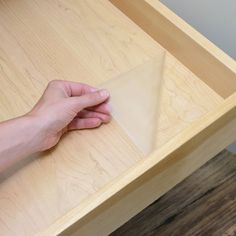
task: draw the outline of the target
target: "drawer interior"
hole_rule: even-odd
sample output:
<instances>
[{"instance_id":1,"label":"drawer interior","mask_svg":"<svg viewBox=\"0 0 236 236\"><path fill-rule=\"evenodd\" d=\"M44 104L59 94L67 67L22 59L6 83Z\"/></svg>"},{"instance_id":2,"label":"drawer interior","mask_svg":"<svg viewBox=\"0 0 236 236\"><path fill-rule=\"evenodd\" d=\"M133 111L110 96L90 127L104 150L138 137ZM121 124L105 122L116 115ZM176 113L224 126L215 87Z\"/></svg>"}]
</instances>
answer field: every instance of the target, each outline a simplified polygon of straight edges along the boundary
<instances>
[{"instance_id":1,"label":"drawer interior","mask_svg":"<svg viewBox=\"0 0 236 236\"><path fill-rule=\"evenodd\" d=\"M6 119L28 111L37 100L48 82L53 79L61 79L78 81L108 88L113 80L129 77L130 70L148 70L146 65L161 55L162 67L158 92L147 95L158 102L157 118L151 122L153 134L147 136L152 146L146 152L138 145L139 137L130 135L120 124L119 118L115 119L109 124L96 129L69 133L63 137L59 145L45 153L37 154L9 170L0 174L0 234L10 234L31 235L42 231L77 207L81 213L76 220L83 217L88 211L94 209L93 200L102 196L103 190L111 188L110 184L131 168L144 160L149 153L165 146L171 139L191 126L191 124L222 104L226 98L236 91L235 72L218 60L157 11L153 12L146 1L134 1L112 0L111 2L103 0L57 1L47 1L13 0L0 3L0 63L1 67L0 74L1 84L0 91L2 95L0 120ZM158 18L163 24L145 21L145 12ZM144 113L142 119L151 115ZM69 221L62 228L68 227ZM140 8L144 9L143 13L139 12Z\"/></svg>"}]
</instances>

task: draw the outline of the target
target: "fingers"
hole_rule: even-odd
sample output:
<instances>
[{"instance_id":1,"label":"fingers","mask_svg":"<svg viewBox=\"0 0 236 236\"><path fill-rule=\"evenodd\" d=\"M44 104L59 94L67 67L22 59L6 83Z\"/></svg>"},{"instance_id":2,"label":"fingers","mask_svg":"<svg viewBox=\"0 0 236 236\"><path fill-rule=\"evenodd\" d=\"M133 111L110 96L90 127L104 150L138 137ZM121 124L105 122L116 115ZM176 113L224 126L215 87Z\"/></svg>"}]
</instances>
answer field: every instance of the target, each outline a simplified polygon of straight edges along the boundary
<instances>
[{"instance_id":1,"label":"fingers","mask_svg":"<svg viewBox=\"0 0 236 236\"><path fill-rule=\"evenodd\" d=\"M111 120L111 116L106 114L95 112L84 110L80 112L79 112L77 117L68 125L68 130L83 129L95 128L99 126L103 123L107 123Z\"/></svg>"},{"instance_id":2,"label":"fingers","mask_svg":"<svg viewBox=\"0 0 236 236\"><path fill-rule=\"evenodd\" d=\"M107 101L103 103L96 106L90 107L86 109L88 110L101 113L108 114L110 115L112 110L112 109L109 103Z\"/></svg>"},{"instance_id":3,"label":"fingers","mask_svg":"<svg viewBox=\"0 0 236 236\"><path fill-rule=\"evenodd\" d=\"M102 123L102 121L98 118L84 118L86 119L75 118L68 126L68 130L83 129L89 129L99 127Z\"/></svg>"},{"instance_id":4,"label":"fingers","mask_svg":"<svg viewBox=\"0 0 236 236\"><path fill-rule=\"evenodd\" d=\"M98 90L98 89L95 88L86 84L73 82L69 81L63 81L64 86L66 86L68 93L69 96L80 96L84 94L94 92Z\"/></svg>"},{"instance_id":5,"label":"fingers","mask_svg":"<svg viewBox=\"0 0 236 236\"><path fill-rule=\"evenodd\" d=\"M53 92L60 95L64 95L63 94L69 97L74 96L79 96L84 94L93 92L97 90L97 89L93 87L86 84L74 82L61 80L53 80L49 82L46 92L48 91L49 89L51 94Z\"/></svg>"},{"instance_id":6,"label":"fingers","mask_svg":"<svg viewBox=\"0 0 236 236\"><path fill-rule=\"evenodd\" d=\"M109 97L110 96L108 91L106 90L101 90L94 92L85 94L81 96L77 97L73 97L69 98L71 100L69 100L73 109L77 109L78 111L78 112L86 108L96 106L106 101Z\"/></svg>"},{"instance_id":7,"label":"fingers","mask_svg":"<svg viewBox=\"0 0 236 236\"><path fill-rule=\"evenodd\" d=\"M108 114L101 113L99 112L95 112L86 110L82 110L84 111L79 112L77 116L79 118L99 118L103 123L107 123L111 120L111 116Z\"/></svg>"},{"instance_id":8,"label":"fingers","mask_svg":"<svg viewBox=\"0 0 236 236\"><path fill-rule=\"evenodd\" d=\"M66 94L66 97L75 97L84 95L88 93L92 93L97 91L101 91L96 88L86 84L68 81L60 80L53 80L51 81L50 81L47 88L45 92L51 94L58 95L61 97L64 93L64 97Z\"/></svg>"}]
</instances>

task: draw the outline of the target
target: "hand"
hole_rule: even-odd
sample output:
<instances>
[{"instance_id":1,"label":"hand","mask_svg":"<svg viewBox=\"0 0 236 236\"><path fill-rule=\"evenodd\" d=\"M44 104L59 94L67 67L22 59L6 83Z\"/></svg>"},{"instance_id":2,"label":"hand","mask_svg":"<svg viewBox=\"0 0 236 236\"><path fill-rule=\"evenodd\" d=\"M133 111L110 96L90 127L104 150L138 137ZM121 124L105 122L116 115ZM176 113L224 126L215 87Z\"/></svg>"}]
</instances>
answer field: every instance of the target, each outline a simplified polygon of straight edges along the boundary
<instances>
[{"instance_id":1,"label":"hand","mask_svg":"<svg viewBox=\"0 0 236 236\"><path fill-rule=\"evenodd\" d=\"M27 116L35 119L41 130L39 143L39 151L43 151L52 147L57 144L63 134L68 131L78 129L86 129L98 127L103 123L107 123L111 120L110 109L108 104L109 94L107 90L98 90L90 86L84 84L65 81L51 81L48 85L44 93L36 105L27 115Z\"/></svg>"}]
</instances>

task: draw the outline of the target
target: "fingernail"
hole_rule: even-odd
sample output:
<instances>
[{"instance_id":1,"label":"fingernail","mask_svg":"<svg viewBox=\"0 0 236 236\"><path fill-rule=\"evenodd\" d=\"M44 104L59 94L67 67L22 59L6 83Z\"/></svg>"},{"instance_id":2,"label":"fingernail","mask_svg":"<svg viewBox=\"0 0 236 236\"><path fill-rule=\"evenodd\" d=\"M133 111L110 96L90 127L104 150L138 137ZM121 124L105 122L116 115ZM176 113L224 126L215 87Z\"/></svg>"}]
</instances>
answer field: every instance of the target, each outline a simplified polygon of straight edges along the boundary
<instances>
[{"instance_id":1,"label":"fingernail","mask_svg":"<svg viewBox=\"0 0 236 236\"><path fill-rule=\"evenodd\" d=\"M99 92L100 96L105 98L106 96L106 98L109 97L109 92L108 91L103 89L104 90L100 90Z\"/></svg>"}]
</instances>

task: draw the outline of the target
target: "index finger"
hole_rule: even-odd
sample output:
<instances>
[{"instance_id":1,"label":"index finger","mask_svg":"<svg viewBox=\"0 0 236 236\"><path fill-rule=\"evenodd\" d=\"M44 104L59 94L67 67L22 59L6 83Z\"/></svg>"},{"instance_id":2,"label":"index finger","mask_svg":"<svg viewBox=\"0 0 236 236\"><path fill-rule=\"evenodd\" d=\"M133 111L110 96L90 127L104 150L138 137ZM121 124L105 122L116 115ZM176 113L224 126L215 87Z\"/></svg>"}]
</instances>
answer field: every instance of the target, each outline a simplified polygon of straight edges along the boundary
<instances>
[{"instance_id":1,"label":"index finger","mask_svg":"<svg viewBox=\"0 0 236 236\"><path fill-rule=\"evenodd\" d=\"M96 88L86 84L82 83L67 81L63 81L64 86L66 86L67 90L70 93L68 94L70 97L75 96L80 96L88 93L95 92L97 89Z\"/></svg>"}]
</instances>

